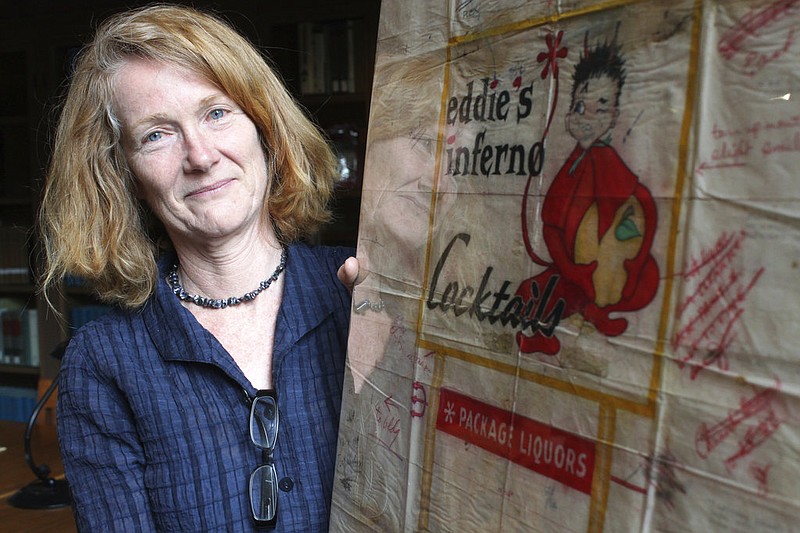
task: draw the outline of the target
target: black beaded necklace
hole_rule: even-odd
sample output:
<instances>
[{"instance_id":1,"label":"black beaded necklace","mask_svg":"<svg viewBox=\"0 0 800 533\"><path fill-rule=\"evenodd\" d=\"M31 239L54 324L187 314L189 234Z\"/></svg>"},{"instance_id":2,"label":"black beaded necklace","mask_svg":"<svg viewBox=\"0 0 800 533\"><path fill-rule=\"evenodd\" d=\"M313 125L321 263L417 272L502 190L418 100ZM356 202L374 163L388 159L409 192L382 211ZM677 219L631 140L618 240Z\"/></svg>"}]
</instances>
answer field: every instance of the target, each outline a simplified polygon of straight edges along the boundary
<instances>
[{"instance_id":1,"label":"black beaded necklace","mask_svg":"<svg viewBox=\"0 0 800 533\"><path fill-rule=\"evenodd\" d=\"M167 281L174 294L182 301L186 301L205 308L216 309L222 309L240 304L240 303L254 300L261 292L265 290L275 281L279 278L281 272L285 270L287 251L283 246L280 262L271 276L267 279L261 282L258 288L239 297L232 297L224 299L213 299L202 296L187 293L178 278L178 263L176 262L168 274Z\"/></svg>"}]
</instances>

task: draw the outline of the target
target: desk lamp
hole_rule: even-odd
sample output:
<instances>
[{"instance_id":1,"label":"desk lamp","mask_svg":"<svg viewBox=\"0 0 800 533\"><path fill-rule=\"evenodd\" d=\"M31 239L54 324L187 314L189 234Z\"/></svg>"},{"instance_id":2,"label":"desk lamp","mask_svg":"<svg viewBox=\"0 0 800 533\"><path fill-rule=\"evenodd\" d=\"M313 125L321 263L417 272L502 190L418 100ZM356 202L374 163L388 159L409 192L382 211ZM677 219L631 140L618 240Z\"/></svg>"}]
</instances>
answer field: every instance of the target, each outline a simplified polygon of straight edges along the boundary
<instances>
[{"instance_id":1,"label":"desk lamp","mask_svg":"<svg viewBox=\"0 0 800 533\"><path fill-rule=\"evenodd\" d=\"M34 408L27 424L24 439L25 458L28 465L37 479L12 495L8 501L11 506L26 509L53 509L67 506L71 504L71 497L66 479L57 480L50 476L51 470L46 464L36 465L31 450L31 439L36 420L40 412L58 385L58 375L56 375L49 387ZM66 342L61 342L49 355L59 360L63 357L66 347Z\"/></svg>"}]
</instances>

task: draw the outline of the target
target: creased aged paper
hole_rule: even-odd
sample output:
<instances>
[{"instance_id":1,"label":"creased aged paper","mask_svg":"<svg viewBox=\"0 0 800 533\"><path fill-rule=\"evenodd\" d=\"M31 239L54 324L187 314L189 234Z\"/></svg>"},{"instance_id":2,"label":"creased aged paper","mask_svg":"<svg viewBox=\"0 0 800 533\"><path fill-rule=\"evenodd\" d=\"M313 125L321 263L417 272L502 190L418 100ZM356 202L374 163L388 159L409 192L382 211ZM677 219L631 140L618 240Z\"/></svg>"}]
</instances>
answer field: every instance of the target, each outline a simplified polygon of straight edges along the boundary
<instances>
[{"instance_id":1,"label":"creased aged paper","mask_svg":"<svg viewBox=\"0 0 800 533\"><path fill-rule=\"evenodd\" d=\"M360 220L359 255L370 276L356 288L333 501L331 531L576 532L796 532L800 506L800 343L798 283L800 279L800 1L422 1L383 1Z\"/></svg>"}]
</instances>

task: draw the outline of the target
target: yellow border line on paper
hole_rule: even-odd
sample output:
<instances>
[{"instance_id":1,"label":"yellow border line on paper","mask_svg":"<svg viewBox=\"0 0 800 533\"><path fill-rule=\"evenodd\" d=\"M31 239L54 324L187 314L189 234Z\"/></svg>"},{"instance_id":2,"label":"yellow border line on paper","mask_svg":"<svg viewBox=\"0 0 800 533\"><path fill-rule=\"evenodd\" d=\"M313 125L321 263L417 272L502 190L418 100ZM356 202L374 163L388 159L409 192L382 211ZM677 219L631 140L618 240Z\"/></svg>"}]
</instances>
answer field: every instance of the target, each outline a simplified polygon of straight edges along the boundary
<instances>
[{"instance_id":1,"label":"yellow border line on paper","mask_svg":"<svg viewBox=\"0 0 800 533\"><path fill-rule=\"evenodd\" d=\"M548 15L536 18L502 25L478 32L452 37L448 44L448 48L454 45L467 43L512 32L520 31L540 26L550 22L557 22L596 12L625 6L630 4L641 3L649 0L607 0L592 5L579 8L566 12L560 14Z\"/></svg>"},{"instance_id":2,"label":"yellow border line on paper","mask_svg":"<svg viewBox=\"0 0 800 533\"><path fill-rule=\"evenodd\" d=\"M661 386L665 344L667 343L667 329L670 322L670 309L675 279L675 263L683 194L687 178L689 150L689 140L691 131L697 84L702 15L702 0L695 0L693 11L693 23L690 46L684 109L681 126L678 164L674 196L671 208L671 223L668 237L666 275L658 335L654 356L654 367L649 388L648 402L655 408L656 398Z\"/></svg>"},{"instance_id":3,"label":"yellow border line on paper","mask_svg":"<svg viewBox=\"0 0 800 533\"><path fill-rule=\"evenodd\" d=\"M431 192L429 225L428 230L428 239L426 248L424 285L423 292L427 289L427 278L429 270L436 201L441 164L443 145L443 132L445 128L447 96L450 78L451 47L446 50L447 58L445 63L444 80L440 106L439 128L437 138L436 158L434 168L434 184ZM427 531L429 521L430 501L430 490L432 482L433 464L433 458L435 446L435 428L436 416L430 416L427 421L423 457L423 470L421 478L420 511L418 521L418 531ZM434 359L434 366L431 390L439 391L443 380L445 359L440 352L435 352ZM422 329L422 320L424 308L424 298L420 298L415 337L419 340ZM439 394L433 394L427 408L433 413L438 413L438 406Z\"/></svg>"},{"instance_id":4,"label":"yellow border line on paper","mask_svg":"<svg viewBox=\"0 0 800 533\"><path fill-rule=\"evenodd\" d=\"M433 415L428 417L426 427L424 444L423 467L421 479L420 508L417 531L423 532L429 530L430 496L433 476L436 433L435 429L439 400L439 393L432 395L427 407ZM437 351L434 356L434 369L431 390L440 391L444 376L445 357Z\"/></svg>"},{"instance_id":5,"label":"yellow border line on paper","mask_svg":"<svg viewBox=\"0 0 800 533\"><path fill-rule=\"evenodd\" d=\"M617 410L604 402L600 402L598 413L598 422L597 449L589 510L588 533L602 533L605 522L605 514L607 506L616 429L616 420Z\"/></svg>"},{"instance_id":6,"label":"yellow border line on paper","mask_svg":"<svg viewBox=\"0 0 800 533\"><path fill-rule=\"evenodd\" d=\"M683 194L687 179L689 148L698 71L702 10L702 0L694 0L692 31L690 41L684 109L680 134L677 169L667 247L665 279L657 338L653 356L653 368L647 395L644 403L621 397L533 371L521 369L517 366L440 345L421 338L425 298L420 299L417 327L417 341L420 348L435 351L435 358L431 390L437 392L430 396L429 413L425 433L418 531L429 531L430 512L436 438L435 421L438 408L439 391L444 380L444 369L448 356L456 359L506 374L514 374L525 380L598 403L597 453L590 500L587 533L602 533L605 525L605 514L608 502L618 409L648 418L654 418L663 375L664 353L674 285L676 255ZM427 294L436 199L441 160L445 114L450 78L451 50L453 46L538 26L608 9L644 2L649 0L613 0L561 14L543 17L500 26L480 32L451 38L447 48L436 157L426 253L423 294Z\"/></svg>"},{"instance_id":7,"label":"yellow border line on paper","mask_svg":"<svg viewBox=\"0 0 800 533\"><path fill-rule=\"evenodd\" d=\"M652 417L652 410L646 405L636 401L604 393L596 389L576 384L570 381L551 376L534 371L522 369L513 364L500 362L496 360L447 347L442 346L430 341L421 339L417 342L419 347L465 362L509 375L516 375L525 380L597 403L604 403L616 409L626 410L644 417Z\"/></svg>"}]
</instances>

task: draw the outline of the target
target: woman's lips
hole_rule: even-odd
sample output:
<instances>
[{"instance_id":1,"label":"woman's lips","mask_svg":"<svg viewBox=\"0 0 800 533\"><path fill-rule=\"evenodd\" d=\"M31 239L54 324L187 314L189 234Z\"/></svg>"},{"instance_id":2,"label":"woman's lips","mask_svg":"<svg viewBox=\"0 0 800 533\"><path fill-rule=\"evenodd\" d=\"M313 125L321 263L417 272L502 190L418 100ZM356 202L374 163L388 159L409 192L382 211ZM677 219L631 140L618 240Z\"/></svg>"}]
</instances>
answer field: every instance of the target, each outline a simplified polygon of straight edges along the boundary
<instances>
[{"instance_id":1,"label":"woman's lips","mask_svg":"<svg viewBox=\"0 0 800 533\"><path fill-rule=\"evenodd\" d=\"M190 192L186 197L192 197L201 195L216 191L224 187L233 181L233 179L223 179L225 180L218 181L212 184Z\"/></svg>"}]
</instances>

